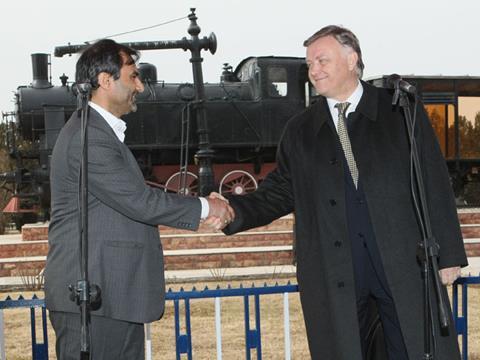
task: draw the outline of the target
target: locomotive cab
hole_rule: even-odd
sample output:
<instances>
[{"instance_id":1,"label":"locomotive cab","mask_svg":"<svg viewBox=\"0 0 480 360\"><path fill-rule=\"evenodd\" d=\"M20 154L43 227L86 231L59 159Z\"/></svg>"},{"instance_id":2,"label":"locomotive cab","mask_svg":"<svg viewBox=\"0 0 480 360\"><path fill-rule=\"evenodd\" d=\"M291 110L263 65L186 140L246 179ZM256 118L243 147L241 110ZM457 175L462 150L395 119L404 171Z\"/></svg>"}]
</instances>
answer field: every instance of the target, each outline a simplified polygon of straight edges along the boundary
<instances>
[{"instance_id":1,"label":"locomotive cab","mask_svg":"<svg viewBox=\"0 0 480 360\"><path fill-rule=\"evenodd\" d=\"M440 147L446 161L458 206L478 206L480 202L480 145L478 141L480 134L480 77L466 76L424 76L406 75L401 78L415 86L424 104ZM387 87L388 75L374 77L367 81L378 87Z\"/></svg>"},{"instance_id":2,"label":"locomotive cab","mask_svg":"<svg viewBox=\"0 0 480 360\"><path fill-rule=\"evenodd\" d=\"M308 81L307 70L304 58L264 56L266 57L250 57L243 60L238 66L235 71L235 77L241 81L250 83L252 88L255 89L254 94L256 99L287 99L296 100L305 107L305 85Z\"/></svg>"}]
</instances>

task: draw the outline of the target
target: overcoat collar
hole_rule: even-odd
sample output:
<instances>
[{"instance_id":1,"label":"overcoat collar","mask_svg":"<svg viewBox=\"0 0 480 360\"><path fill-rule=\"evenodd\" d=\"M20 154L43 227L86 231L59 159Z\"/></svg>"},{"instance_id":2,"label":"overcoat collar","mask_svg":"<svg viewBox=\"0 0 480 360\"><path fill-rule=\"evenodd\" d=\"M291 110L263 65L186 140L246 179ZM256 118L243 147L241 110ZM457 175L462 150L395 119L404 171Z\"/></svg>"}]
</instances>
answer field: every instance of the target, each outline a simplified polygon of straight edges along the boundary
<instances>
[{"instance_id":1,"label":"overcoat collar","mask_svg":"<svg viewBox=\"0 0 480 360\"><path fill-rule=\"evenodd\" d=\"M378 91L374 86L362 81L362 84L364 91L356 110L357 111L372 121L377 121L378 105ZM326 122L333 125L333 121L326 121L329 119L331 120L331 116L325 96L320 96L319 100L312 106L312 115L315 120L313 124L315 134L317 134Z\"/></svg>"},{"instance_id":2,"label":"overcoat collar","mask_svg":"<svg viewBox=\"0 0 480 360\"><path fill-rule=\"evenodd\" d=\"M357 107L356 111L359 112L369 119L373 121L377 121L378 103L378 90L374 86L362 81L362 83L364 90L362 97Z\"/></svg>"}]
</instances>

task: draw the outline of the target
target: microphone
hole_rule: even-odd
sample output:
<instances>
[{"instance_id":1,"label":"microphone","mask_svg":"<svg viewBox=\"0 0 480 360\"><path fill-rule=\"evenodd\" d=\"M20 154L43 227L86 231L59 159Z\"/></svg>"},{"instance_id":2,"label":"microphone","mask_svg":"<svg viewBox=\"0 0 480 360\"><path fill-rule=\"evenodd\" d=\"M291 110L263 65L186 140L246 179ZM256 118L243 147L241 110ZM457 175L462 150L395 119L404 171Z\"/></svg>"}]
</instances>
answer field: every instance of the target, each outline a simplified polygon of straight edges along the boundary
<instances>
[{"instance_id":1,"label":"microphone","mask_svg":"<svg viewBox=\"0 0 480 360\"><path fill-rule=\"evenodd\" d=\"M398 89L410 94L415 95L417 90L416 87L404 80L397 74L391 74L387 79L387 86L396 90Z\"/></svg>"}]
</instances>

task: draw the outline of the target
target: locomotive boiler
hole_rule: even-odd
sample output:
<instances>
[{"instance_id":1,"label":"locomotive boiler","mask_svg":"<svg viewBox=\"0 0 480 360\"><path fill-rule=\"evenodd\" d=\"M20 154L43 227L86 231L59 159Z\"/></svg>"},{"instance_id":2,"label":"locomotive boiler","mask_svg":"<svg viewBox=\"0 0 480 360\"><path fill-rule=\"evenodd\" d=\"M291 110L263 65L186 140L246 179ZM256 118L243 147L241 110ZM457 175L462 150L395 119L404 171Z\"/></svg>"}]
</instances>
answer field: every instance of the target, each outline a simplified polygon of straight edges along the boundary
<instances>
[{"instance_id":1,"label":"locomotive boiler","mask_svg":"<svg viewBox=\"0 0 480 360\"><path fill-rule=\"evenodd\" d=\"M200 69L193 69L194 83L169 83L159 80L155 64L139 63L139 73L146 90L137 96L138 111L124 116L127 126L125 141L137 160L148 184L173 192L194 195L201 193L202 161L207 153L211 173L212 189L221 193L242 194L256 189L259 183L274 166L276 147L287 120L308 105L310 89L308 83L306 66L303 58L266 56L245 58L235 69L225 63L218 83L203 83ZM16 108L14 112L6 115L8 122L7 141L9 153L16 162L16 170L0 176L11 184L14 195L3 212L16 213L17 225L34 220L36 213L47 219L49 210L49 163L52 150L61 129L77 106L75 90L66 74L61 76L59 85L52 84L49 75L49 54L32 54L33 81L30 85L18 87L15 97ZM141 49L189 48L188 40L184 38L176 41L128 43L132 48ZM217 41L213 34L200 45L214 53ZM81 50L81 46L69 46L55 49L56 56ZM190 31L195 20L190 17L189 33L194 37ZM195 49L197 58L201 49Z\"/></svg>"}]
</instances>

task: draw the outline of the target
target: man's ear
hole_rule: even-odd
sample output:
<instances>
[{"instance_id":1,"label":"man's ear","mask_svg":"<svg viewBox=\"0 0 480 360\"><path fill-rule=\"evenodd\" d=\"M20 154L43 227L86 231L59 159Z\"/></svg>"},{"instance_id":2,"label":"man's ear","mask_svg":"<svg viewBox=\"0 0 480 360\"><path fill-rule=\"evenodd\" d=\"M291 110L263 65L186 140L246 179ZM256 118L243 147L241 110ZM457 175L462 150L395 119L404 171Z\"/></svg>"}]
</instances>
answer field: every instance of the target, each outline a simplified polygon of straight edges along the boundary
<instances>
[{"instance_id":1,"label":"man's ear","mask_svg":"<svg viewBox=\"0 0 480 360\"><path fill-rule=\"evenodd\" d=\"M105 90L109 89L111 85L111 75L105 72L101 72L98 76L98 83L99 87Z\"/></svg>"},{"instance_id":2,"label":"man's ear","mask_svg":"<svg viewBox=\"0 0 480 360\"><path fill-rule=\"evenodd\" d=\"M354 51L350 51L348 55L348 66L350 71L352 71L356 68L358 60L358 54Z\"/></svg>"}]
</instances>

